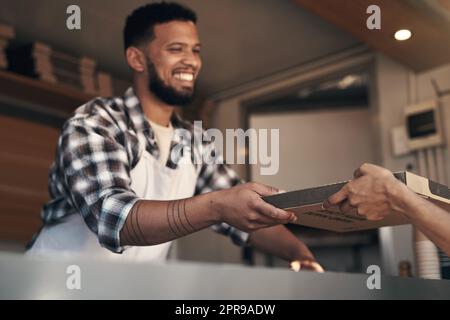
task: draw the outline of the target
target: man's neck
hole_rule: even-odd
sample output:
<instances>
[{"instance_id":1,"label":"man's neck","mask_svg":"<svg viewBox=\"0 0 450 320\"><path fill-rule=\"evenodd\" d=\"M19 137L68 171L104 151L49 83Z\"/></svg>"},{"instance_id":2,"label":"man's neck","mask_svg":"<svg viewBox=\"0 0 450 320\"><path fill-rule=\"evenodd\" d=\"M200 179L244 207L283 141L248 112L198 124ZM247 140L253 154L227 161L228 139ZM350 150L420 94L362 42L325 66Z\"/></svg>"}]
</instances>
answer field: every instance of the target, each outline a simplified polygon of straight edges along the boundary
<instances>
[{"instance_id":1,"label":"man's neck","mask_svg":"<svg viewBox=\"0 0 450 320\"><path fill-rule=\"evenodd\" d=\"M147 118L148 119L162 126L169 127L170 120L174 111L174 107L167 104L163 102L158 98L154 94L148 90L148 87L139 84L135 82L134 88L136 96L137 96L142 107L144 113Z\"/></svg>"}]
</instances>

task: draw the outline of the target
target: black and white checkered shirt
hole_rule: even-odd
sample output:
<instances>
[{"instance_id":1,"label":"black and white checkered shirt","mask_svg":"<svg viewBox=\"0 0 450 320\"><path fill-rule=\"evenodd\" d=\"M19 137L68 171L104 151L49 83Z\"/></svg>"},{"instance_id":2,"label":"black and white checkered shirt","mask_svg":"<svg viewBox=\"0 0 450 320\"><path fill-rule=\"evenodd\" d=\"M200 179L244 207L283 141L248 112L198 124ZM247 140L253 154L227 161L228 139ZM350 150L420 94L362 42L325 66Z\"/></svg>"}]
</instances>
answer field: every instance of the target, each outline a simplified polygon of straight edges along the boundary
<instances>
[{"instance_id":1,"label":"black and white checkered shirt","mask_svg":"<svg viewBox=\"0 0 450 320\"><path fill-rule=\"evenodd\" d=\"M120 246L119 234L130 210L139 198L130 188L131 183L130 172L139 161L139 137L143 138L147 151L157 159L160 155L154 132L144 114L134 91L130 87L123 97L97 98L78 108L73 116L64 125L58 143L56 158L50 170L49 179L49 191L51 199L43 208L41 215L44 225L52 225L61 222L63 218L73 214L81 214L90 230L96 234L102 246L116 253L121 253L125 248ZM230 187L241 183L234 171L224 164L209 164L197 162L198 177L196 182L195 195ZM248 234L232 227L224 223L213 226L214 231L230 236L235 244L244 245L248 239ZM211 152L214 146L210 143L201 142L202 145L186 146L191 148L191 159L202 156L201 152ZM174 129L181 128L192 131L192 136L197 133L191 124L182 120L174 114L171 121ZM171 146L171 150L185 142L175 134ZM174 169L178 168L176 162L170 156L166 166Z\"/></svg>"}]
</instances>

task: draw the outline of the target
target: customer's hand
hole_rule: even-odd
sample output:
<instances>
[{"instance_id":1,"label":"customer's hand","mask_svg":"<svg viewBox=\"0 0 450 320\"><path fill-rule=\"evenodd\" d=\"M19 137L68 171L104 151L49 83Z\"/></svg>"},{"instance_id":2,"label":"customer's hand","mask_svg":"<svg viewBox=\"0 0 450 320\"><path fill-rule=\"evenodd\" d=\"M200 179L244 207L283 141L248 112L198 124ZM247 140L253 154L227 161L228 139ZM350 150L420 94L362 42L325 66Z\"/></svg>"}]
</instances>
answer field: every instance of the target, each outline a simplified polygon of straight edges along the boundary
<instances>
[{"instance_id":1,"label":"customer's hand","mask_svg":"<svg viewBox=\"0 0 450 320\"><path fill-rule=\"evenodd\" d=\"M251 232L263 228L295 221L297 219L294 213L277 208L270 204L264 201L261 197L276 194L278 193L278 189L258 183L246 183L227 189L215 192L212 199L212 208L217 215L219 220L246 232Z\"/></svg>"},{"instance_id":2,"label":"customer's hand","mask_svg":"<svg viewBox=\"0 0 450 320\"><path fill-rule=\"evenodd\" d=\"M364 164L354 172L355 179L346 184L342 189L330 197L323 204L324 208L339 206L341 212L345 213L355 209L359 215L365 216L369 220L380 220L393 211L402 212L402 195L410 190L405 185L395 178L390 171L381 167L371 164Z\"/></svg>"}]
</instances>

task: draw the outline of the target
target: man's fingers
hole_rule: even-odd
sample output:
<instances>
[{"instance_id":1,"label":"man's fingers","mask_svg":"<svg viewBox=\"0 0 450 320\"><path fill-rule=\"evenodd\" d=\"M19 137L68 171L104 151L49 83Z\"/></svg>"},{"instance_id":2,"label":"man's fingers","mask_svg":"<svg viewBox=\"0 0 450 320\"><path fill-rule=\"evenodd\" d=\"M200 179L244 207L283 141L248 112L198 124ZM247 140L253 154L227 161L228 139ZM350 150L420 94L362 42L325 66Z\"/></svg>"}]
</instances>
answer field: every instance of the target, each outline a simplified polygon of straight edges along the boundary
<instances>
[{"instance_id":1,"label":"man's fingers","mask_svg":"<svg viewBox=\"0 0 450 320\"><path fill-rule=\"evenodd\" d=\"M333 206L335 206L337 205L346 199L348 195L348 189L346 184L342 189L328 198L322 205L325 209L327 209Z\"/></svg>"},{"instance_id":2,"label":"man's fingers","mask_svg":"<svg viewBox=\"0 0 450 320\"><path fill-rule=\"evenodd\" d=\"M314 271L321 273L323 273L326 271L323 268L319 263L315 262L310 262L310 264L309 265L311 270Z\"/></svg>"},{"instance_id":3,"label":"man's fingers","mask_svg":"<svg viewBox=\"0 0 450 320\"><path fill-rule=\"evenodd\" d=\"M275 207L273 206L261 199L259 199L256 203L253 209L265 216L279 221L282 222L287 222L295 217L295 215L291 212L286 211Z\"/></svg>"},{"instance_id":4,"label":"man's fingers","mask_svg":"<svg viewBox=\"0 0 450 320\"><path fill-rule=\"evenodd\" d=\"M281 220L272 218L265 215L260 214L257 210L256 212L259 216L257 221L255 223L257 224L258 228L262 228L267 227L278 225L281 223L293 222L290 219L286 220Z\"/></svg>"},{"instance_id":5,"label":"man's fingers","mask_svg":"<svg viewBox=\"0 0 450 320\"><path fill-rule=\"evenodd\" d=\"M280 192L277 188L270 186L258 183L251 183L251 189L257 193L261 196L268 196L272 195L277 194Z\"/></svg>"},{"instance_id":6,"label":"man's fingers","mask_svg":"<svg viewBox=\"0 0 450 320\"><path fill-rule=\"evenodd\" d=\"M293 261L290 263L290 267L293 271L298 272L301 270L309 270L321 273L325 272L324 271L323 267L318 263L314 261L307 260L303 261L295 260L297 261Z\"/></svg>"},{"instance_id":7,"label":"man's fingers","mask_svg":"<svg viewBox=\"0 0 450 320\"><path fill-rule=\"evenodd\" d=\"M293 212L291 211L286 211L288 212L292 215L291 216L290 222L293 223L297 221L298 219L297 215Z\"/></svg>"},{"instance_id":8,"label":"man's fingers","mask_svg":"<svg viewBox=\"0 0 450 320\"><path fill-rule=\"evenodd\" d=\"M382 215L376 214L370 214L366 216L367 218L367 220L375 221L379 221L384 219Z\"/></svg>"}]
</instances>

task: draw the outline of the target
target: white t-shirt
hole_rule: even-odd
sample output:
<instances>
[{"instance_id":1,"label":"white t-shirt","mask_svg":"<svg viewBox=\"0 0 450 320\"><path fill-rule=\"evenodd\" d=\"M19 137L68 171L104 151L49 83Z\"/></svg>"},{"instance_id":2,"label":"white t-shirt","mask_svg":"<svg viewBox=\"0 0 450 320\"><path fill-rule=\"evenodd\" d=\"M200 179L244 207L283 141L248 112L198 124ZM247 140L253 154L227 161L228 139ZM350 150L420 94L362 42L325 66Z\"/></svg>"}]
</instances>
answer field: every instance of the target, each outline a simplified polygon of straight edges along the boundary
<instances>
[{"instance_id":1,"label":"white t-shirt","mask_svg":"<svg viewBox=\"0 0 450 320\"><path fill-rule=\"evenodd\" d=\"M149 122L155 134L156 139L160 152L159 162L164 165L167 163L168 158L170 150L170 147L174 131L172 124L169 122L169 127L162 126L149 120Z\"/></svg>"}]
</instances>

